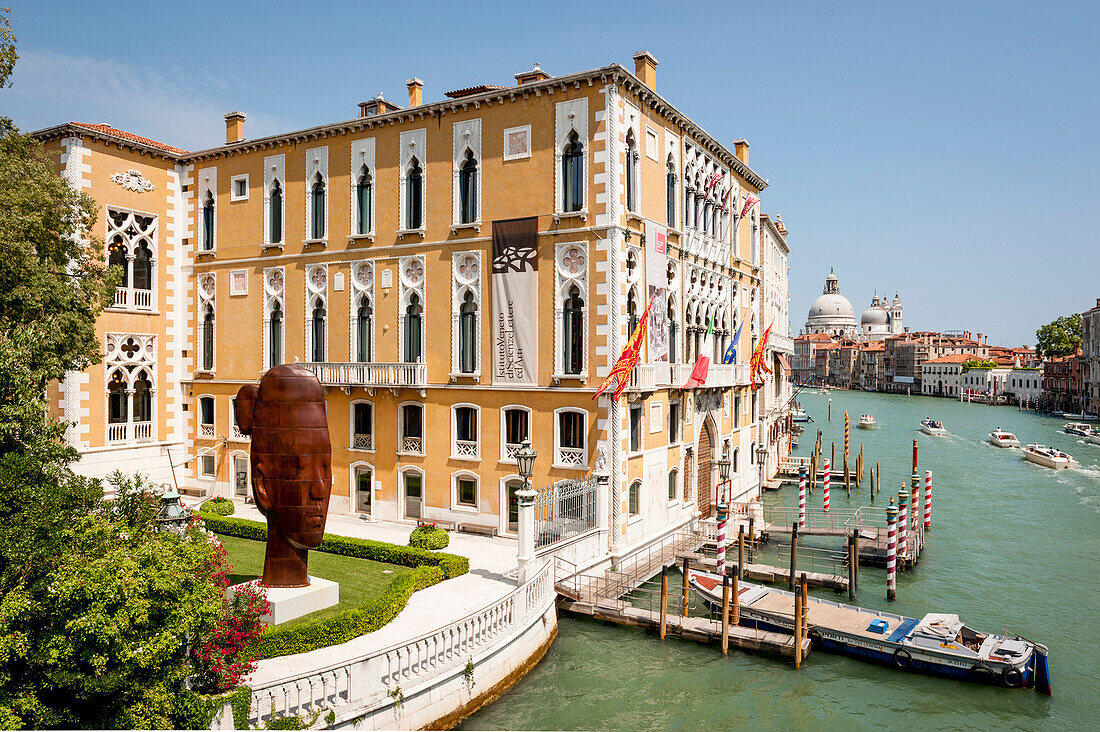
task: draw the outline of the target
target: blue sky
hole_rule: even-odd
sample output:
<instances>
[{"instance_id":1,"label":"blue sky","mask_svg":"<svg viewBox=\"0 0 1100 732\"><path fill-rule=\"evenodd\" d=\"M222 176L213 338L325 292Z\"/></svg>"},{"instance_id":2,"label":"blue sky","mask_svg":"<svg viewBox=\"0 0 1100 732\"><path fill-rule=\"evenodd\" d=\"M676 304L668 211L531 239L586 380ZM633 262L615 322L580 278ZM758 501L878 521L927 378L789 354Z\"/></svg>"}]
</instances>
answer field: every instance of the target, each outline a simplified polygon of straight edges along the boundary
<instances>
[{"instance_id":1,"label":"blue sky","mask_svg":"<svg viewBox=\"0 0 1100 732\"><path fill-rule=\"evenodd\" d=\"M102 122L195 150L224 140L223 113L237 108L247 112L246 134L252 137L355 117L358 103L380 92L403 104L407 77L425 81L425 100L438 100L444 91L480 83L507 83L537 60L553 75L616 63L632 68L631 53L647 48L659 59L658 90L727 146L742 135L751 142L750 165L771 182L762 199L765 212L781 211L790 232L791 322L796 334L831 265L859 316L875 290L902 293L906 324L915 329L964 329L991 333L990 343L1034 343L1034 328L1063 313L1085 310L1100 298L1100 144L1100 3L626 3L244 3L95 3L10 0L20 56L12 88L0 91L0 108L26 130L71 120Z\"/></svg>"}]
</instances>

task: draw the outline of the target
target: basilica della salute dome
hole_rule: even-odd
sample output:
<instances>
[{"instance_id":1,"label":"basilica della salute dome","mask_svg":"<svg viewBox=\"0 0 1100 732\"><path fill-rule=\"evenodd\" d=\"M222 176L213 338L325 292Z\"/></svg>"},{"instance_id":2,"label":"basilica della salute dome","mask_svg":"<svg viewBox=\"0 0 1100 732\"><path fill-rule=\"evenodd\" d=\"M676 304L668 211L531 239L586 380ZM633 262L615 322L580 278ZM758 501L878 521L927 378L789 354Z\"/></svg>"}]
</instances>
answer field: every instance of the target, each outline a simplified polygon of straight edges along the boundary
<instances>
[{"instance_id":1,"label":"basilica della salute dome","mask_svg":"<svg viewBox=\"0 0 1100 732\"><path fill-rule=\"evenodd\" d=\"M857 336L858 330L853 307L847 298L840 294L838 279L832 270L826 279L822 294L812 303L804 329L806 334L821 333L836 336L853 338Z\"/></svg>"}]
</instances>

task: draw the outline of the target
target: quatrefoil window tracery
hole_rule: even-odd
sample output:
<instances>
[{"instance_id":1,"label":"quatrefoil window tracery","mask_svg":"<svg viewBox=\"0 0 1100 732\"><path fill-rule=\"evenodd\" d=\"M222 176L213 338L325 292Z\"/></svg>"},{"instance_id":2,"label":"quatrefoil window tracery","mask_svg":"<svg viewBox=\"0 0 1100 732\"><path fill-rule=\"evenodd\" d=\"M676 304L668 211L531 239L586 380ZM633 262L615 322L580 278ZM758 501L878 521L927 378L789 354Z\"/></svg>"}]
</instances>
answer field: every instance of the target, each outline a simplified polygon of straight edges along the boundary
<instances>
[{"instance_id":1,"label":"quatrefoil window tracery","mask_svg":"<svg viewBox=\"0 0 1100 732\"><path fill-rule=\"evenodd\" d=\"M477 281L480 273L480 266L476 257L468 255L463 257L460 261L457 269L458 273L458 279L465 284L469 284Z\"/></svg>"},{"instance_id":2,"label":"quatrefoil window tracery","mask_svg":"<svg viewBox=\"0 0 1100 732\"><path fill-rule=\"evenodd\" d=\"M416 287L420 285L423 280L424 274L424 270L423 266L418 259L410 259L404 270L404 275L407 282L410 286Z\"/></svg>"}]
</instances>

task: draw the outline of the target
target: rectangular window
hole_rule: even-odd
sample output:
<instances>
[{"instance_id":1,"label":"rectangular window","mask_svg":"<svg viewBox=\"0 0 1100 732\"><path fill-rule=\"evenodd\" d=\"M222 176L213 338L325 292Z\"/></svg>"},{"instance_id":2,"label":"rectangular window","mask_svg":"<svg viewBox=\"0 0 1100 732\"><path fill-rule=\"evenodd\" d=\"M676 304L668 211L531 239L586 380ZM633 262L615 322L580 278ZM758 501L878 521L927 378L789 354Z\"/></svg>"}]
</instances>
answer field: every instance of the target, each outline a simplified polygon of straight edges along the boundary
<instances>
[{"instance_id":1,"label":"rectangular window","mask_svg":"<svg viewBox=\"0 0 1100 732\"><path fill-rule=\"evenodd\" d=\"M249 180L248 173L231 177L231 201L236 201L247 200L249 196Z\"/></svg>"},{"instance_id":2,"label":"rectangular window","mask_svg":"<svg viewBox=\"0 0 1100 732\"><path fill-rule=\"evenodd\" d=\"M669 444L677 444L680 440L679 432L680 430L680 411L681 405L678 401L669 403Z\"/></svg>"},{"instance_id":3,"label":"rectangular window","mask_svg":"<svg viewBox=\"0 0 1100 732\"><path fill-rule=\"evenodd\" d=\"M583 413L570 411L558 413L558 448L557 463L564 466L582 468L586 465L584 425L584 417Z\"/></svg>"},{"instance_id":4,"label":"rectangular window","mask_svg":"<svg viewBox=\"0 0 1100 732\"><path fill-rule=\"evenodd\" d=\"M509 445L519 445L529 439L528 422L528 411L520 409L510 409L505 411L505 427L506 443Z\"/></svg>"},{"instance_id":5,"label":"rectangular window","mask_svg":"<svg viewBox=\"0 0 1100 732\"><path fill-rule=\"evenodd\" d=\"M472 407L456 407L454 411L455 421L455 435L454 456L462 458L475 458L479 457L478 434L478 411Z\"/></svg>"},{"instance_id":6,"label":"rectangular window","mask_svg":"<svg viewBox=\"0 0 1100 732\"><path fill-rule=\"evenodd\" d=\"M632 406L629 413L630 419L630 452L637 452L641 450L642 440L642 406Z\"/></svg>"},{"instance_id":7,"label":"rectangular window","mask_svg":"<svg viewBox=\"0 0 1100 732\"><path fill-rule=\"evenodd\" d=\"M203 476L212 477L214 476L216 467L215 462L215 456L211 454L201 455L200 463L201 465L201 471Z\"/></svg>"},{"instance_id":8,"label":"rectangular window","mask_svg":"<svg viewBox=\"0 0 1100 732\"><path fill-rule=\"evenodd\" d=\"M740 420L742 411L741 406L741 395L735 395L734 400L734 414L733 416L734 428L740 428Z\"/></svg>"},{"instance_id":9,"label":"rectangular window","mask_svg":"<svg viewBox=\"0 0 1100 732\"><path fill-rule=\"evenodd\" d=\"M418 438L422 437L422 407L419 405L406 405L402 407L403 413L403 436L407 438L412 437Z\"/></svg>"},{"instance_id":10,"label":"rectangular window","mask_svg":"<svg viewBox=\"0 0 1100 732\"><path fill-rule=\"evenodd\" d=\"M458 505L472 507L476 507L477 503L477 485L475 480L470 478L459 478L457 481L457 501Z\"/></svg>"},{"instance_id":11,"label":"rectangular window","mask_svg":"<svg viewBox=\"0 0 1100 732\"><path fill-rule=\"evenodd\" d=\"M214 401L213 397L200 397L200 424L205 425L214 425Z\"/></svg>"},{"instance_id":12,"label":"rectangular window","mask_svg":"<svg viewBox=\"0 0 1100 732\"><path fill-rule=\"evenodd\" d=\"M373 450L373 410L372 405L365 403L356 403L353 408L354 433L352 445L353 449Z\"/></svg>"}]
</instances>

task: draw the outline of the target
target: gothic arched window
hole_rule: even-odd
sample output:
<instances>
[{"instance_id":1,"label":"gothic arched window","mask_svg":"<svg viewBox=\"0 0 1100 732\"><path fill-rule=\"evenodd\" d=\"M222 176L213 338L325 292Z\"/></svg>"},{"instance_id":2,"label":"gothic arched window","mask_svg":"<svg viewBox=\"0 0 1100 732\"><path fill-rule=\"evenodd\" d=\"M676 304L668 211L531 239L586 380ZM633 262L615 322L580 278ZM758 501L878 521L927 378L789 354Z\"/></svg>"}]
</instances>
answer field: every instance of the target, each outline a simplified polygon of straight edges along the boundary
<instances>
[{"instance_id":1,"label":"gothic arched window","mask_svg":"<svg viewBox=\"0 0 1100 732\"><path fill-rule=\"evenodd\" d=\"M133 271L133 281L132 285L135 289L152 290L152 256L148 244L143 241L137 248L135 252Z\"/></svg>"},{"instance_id":2,"label":"gothic arched window","mask_svg":"<svg viewBox=\"0 0 1100 732\"><path fill-rule=\"evenodd\" d=\"M406 229L419 229L422 225L423 187L423 172L418 159L414 157L410 163L406 179Z\"/></svg>"},{"instance_id":3,"label":"gothic arched window","mask_svg":"<svg viewBox=\"0 0 1100 732\"><path fill-rule=\"evenodd\" d=\"M422 331L423 311L419 296L413 294L409 299L405 314L404 353L404 361L409 363L422 361Z\"/></svg>"},{"instance_id":4,"label":"gothic arched window","mask_svg":"<svg viewBox=\"0 0 1100 732\"><path fill-rule=\"evenodd\" d=\"M356 187L357 225L357 234L368 234L372 229L371 211L373 190L371 173L364 165L361 171Z\"/></svg>"},{"instance_id":5,"label":"gothic arched window","mask_svg":"<svg viewBox=\"0 0 1100 732\"><path fill-rule=\"evenodd\" d=\"M459 191L460 223L472 223L477 220L477 185L478 165L472 150L468 149L460 170L459 179Z\"/></svg>"},{"instance_id":6,"label":"gothic arched window","mask_svg":"<svg viewBox=\"0 0 1100 732\"><path fill-rule=\"evenodd\" d=\"M563 192L562 210L566 212L574 212L583 210L584 147L579 138L578 134L574 131L570 135L563 150L562 159L562 172Z\"/></svg>"},{"instance_id":7,"label":"gothic arched window","mask_svg":"<svg viewBox=\"0 0 1100 732\"><path fill-rule=\"evenodd\" d=\"M277 301L273 306L269 321L269 366L273 367L283 363L282 343L283 333L283 312L280 304Z\"/></svg>"},{"instance_id":8,"label":"gothic arched window","mask_svg":"<svg viewBox=\"0 0 1100 732\"><path fill-rule=\"evenodd\" d=\"M212 193L208 191L204 199L202 214L203 229L202 234L202 250L207 251L214 249L214 199Z\"/></svg>"},{"instance_id":9,"label":"gothic arched window","mask_svg":"<svg viewBox=\"0 0 1100 732\"><path fill-rule=\"evenodd\" d=\"M369 300L363 298L357 312L356 326L357 332L357 360L361 362L367 362L372 359L371 344L371 336L373 320L373 311Z\"/></svg>"},{"instance_id":10,"label":"gothic arched window","mask_svg":"<svg viewBox=\"0 0 1100 732\"><path fill-rule=\"evenodd\" d=\"M282 189L278 179L273 182L269 198L269 225L270 243L274 244L281 243L283 238L282 227L282 220L283 200Z\"/></svg>"},{"instance_id":11,"label":"gothic arched window","mask_svg":"<svg viewBox=\"0 0 1100 732\"><path fill-rule=\"evenodd\" d=\"M214 325L215 323L213 309L208 307L202 320L202 368L206 370L212 370L214 361Z\"/></svg>"},{"instance_id":12,"label":"gothic arched window","mask_svg":"<svg viewBox=\"0 0 1100 732\"><path fill-rule=\"evenodd\" d=\"M322 303L318 301L313 310L311 321L312 335L312 360L315 362L325 362L325 323L326 311Z\"/></svg>"},{"instance_id":13,"label":"gothic arched window","mask_svg":"<svg viewBox=\"0 0 1100 732\"><path fill-rule=\"evenodd\" d=\"M311 215L312 221L311 238L316 239L322 239L325 235L325 199L326 191L325 182L321 174L317 173L314 179L311 191Z\"/></svg>"},{"instance_id":14,"label":"gothic arched window","mask_svg":"<svg viewBox=\"0 0 1100 732\"><path fill-rule=\"evenodd\" d=\"M581 374L583 365L584 331L583 304L578 287L572 287L563 307L563 331L564 335L563 354L563 366L566 374Z\"/></svg>"},{"instance_id":15,"label":"gothic arched window","mask_svg":"<svg viewBox=\"0 0 1100 732\"><path fill-rule=\"evenodd\" d=\"M477 356L476 327L477 307L472 293L467 292L460 309L460 325L459 342L460 350L459 357L461 373L472 373L476 370Z\"/></svg>"},{"instance_id":16,"label":"gothic arched window","mask_svg":"<svg viewBox=\"0 0 1100 732\"><path fill-rule=\"evenodd\" d=\"M633 212L637 212L637 204L638 170L639 156L633 130L629 130L627 135L626 166L626 200L627 210Z\"/></svg>"}]
</instances>

